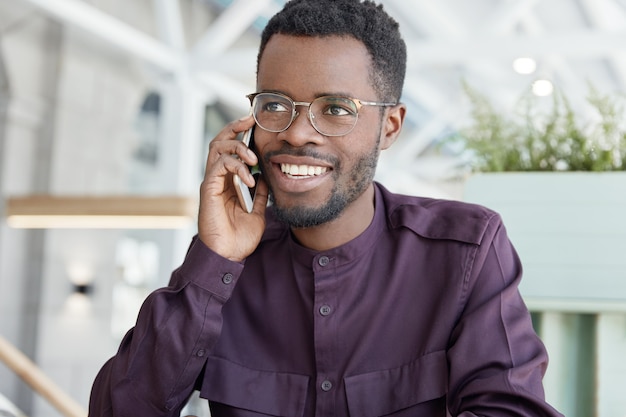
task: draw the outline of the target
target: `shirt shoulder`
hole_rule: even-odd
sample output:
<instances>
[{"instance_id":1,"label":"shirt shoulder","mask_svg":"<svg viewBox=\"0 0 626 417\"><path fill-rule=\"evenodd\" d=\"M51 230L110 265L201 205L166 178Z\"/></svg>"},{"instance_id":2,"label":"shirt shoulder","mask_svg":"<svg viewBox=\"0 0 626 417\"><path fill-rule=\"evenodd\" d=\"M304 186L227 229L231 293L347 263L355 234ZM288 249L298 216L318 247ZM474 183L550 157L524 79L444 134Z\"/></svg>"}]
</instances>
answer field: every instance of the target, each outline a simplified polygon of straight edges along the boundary
<instances>
[{"instance_id":1,"label":"shirt shoulder","mask_svg":"<svg viewBox=\"0 0 626 417\"><path fill-rule=\"evenodd\" d=\"M454 240L477 245L481 244L488 230L501 224L501 219L498 213L486 207L461 201L427 198L392 193L378 184L381 193L389 225L393 228L406 228L423 237L433 239Z\"/></svg>"}]
</instances>

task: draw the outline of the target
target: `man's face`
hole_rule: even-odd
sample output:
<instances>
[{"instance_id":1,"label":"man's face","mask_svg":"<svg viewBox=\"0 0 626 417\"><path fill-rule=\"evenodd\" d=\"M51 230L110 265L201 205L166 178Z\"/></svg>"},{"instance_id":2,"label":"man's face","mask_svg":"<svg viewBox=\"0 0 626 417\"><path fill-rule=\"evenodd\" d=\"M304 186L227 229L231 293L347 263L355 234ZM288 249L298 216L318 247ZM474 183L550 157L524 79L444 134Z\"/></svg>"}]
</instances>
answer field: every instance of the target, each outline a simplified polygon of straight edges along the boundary
<instances>
[{"instance_id":1,"label":"man's face","mask_svg":"<svg viewBox=\"0 0 626 417\"><path fill-rule=\"evenodd\" d=\"M261 158L262 169L269 185L277 216L295 227L309 227L321 224L337 218L347 206L355 202L371 184L380 150L381 124L381 107L364 106L360 109L357 123L353 130L344 136L328 137L317 132L311 124L307 116L308 109L303 106L297 108L299 115L287 130L275 134L255 126L255 145ZM365 47L361 42L349 37L299 37L275 34L268 43L260 60L257 81L257 92L277 92L289 96L295 101L310 102L318 97L331 95L356 98L367 101L379 101L370 80L370 57Z\"/></svg>"}]
</instances>

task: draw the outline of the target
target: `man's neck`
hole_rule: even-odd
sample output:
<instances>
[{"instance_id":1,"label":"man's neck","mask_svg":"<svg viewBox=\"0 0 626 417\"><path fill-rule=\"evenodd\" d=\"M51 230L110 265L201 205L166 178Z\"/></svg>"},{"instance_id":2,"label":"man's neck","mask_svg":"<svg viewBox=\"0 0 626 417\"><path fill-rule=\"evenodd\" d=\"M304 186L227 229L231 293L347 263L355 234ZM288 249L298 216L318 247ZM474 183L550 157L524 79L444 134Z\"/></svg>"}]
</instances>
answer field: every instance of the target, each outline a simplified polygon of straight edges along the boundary
<instances>
[{"instance_id":1,"label":"man's neck","mask_svg":"<svg viewBox=\"0 0 626 417\"><path fill-rule=\"evenodd\" d=\"M308 248L318 251L328 250L342 245L352 240L364 232L371 223L374 216L375 206L375 192L373 184L370 184L366 191L356 200L346 207L339 217L334 220L315 227L305 228L292 228L292 232L294 236L300 244Z\"/></svg>"}]
</instances>

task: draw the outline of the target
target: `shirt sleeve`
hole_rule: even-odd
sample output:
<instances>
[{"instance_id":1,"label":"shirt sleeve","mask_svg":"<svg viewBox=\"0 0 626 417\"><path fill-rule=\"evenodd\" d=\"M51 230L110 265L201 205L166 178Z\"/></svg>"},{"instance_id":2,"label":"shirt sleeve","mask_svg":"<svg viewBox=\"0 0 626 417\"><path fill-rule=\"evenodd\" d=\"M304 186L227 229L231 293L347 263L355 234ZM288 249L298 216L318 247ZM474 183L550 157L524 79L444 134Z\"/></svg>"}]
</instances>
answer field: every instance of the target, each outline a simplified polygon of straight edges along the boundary
<instances>
[{"instance_id":1,"label":"shirt sleeve","mask_svg":"<svg viewBox=\"0 0 626 417\"><path fill-rule=\"evenodd\" d=\"M207 356L213 348L219 336L222 325L222 307L229 298L243 269L243 264L232 262L211 251L199 239L194 238L183 264L173 273L168 287L159 289L148 296L141 308L135 327L129 331L122 341L118 353L104 365L96 378L92 388L89 407L89 417L178 416L193 390L196 380L202 372Z\"/></svg>"},{"instance_id":2,"label":"shirt sleeve","mask_svg":"<svg viewBox=\"0 0 626 417\"><path fill-rule=\"evenodd\" d=\"M497 215L488 228L481 245L477 246L475 253L469 257L462 312L452 334L448 353L449 367L449 409L452 416L465 417L481 416L552 417L562 416L545 402L542 381L548 360L545 348L533 329L530 315L517 288L522 276L521 263Z\"/></svg>"}]
</instances>

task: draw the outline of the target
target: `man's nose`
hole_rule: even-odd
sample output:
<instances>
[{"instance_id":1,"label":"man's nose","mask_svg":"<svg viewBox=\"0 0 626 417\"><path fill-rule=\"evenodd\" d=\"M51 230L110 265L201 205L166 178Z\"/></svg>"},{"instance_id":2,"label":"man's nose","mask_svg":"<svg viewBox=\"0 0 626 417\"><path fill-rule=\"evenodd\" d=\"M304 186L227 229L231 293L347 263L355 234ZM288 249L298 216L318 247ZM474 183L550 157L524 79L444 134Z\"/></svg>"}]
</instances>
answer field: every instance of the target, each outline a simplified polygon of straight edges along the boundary
<instances>
[{"instance_id":1,"label":"man's nose","mask_svg":"<svg viewBox=\"0 0 626 417\"><path fill-rule=\"evenodd\" d=\"M302 146L311 143L318 144L325 138L313 126L307 107L301 107L300 111L296 112L295 117L289 128L282 132L284 140L294 146Z\"/></svg>"}]
</instances>

